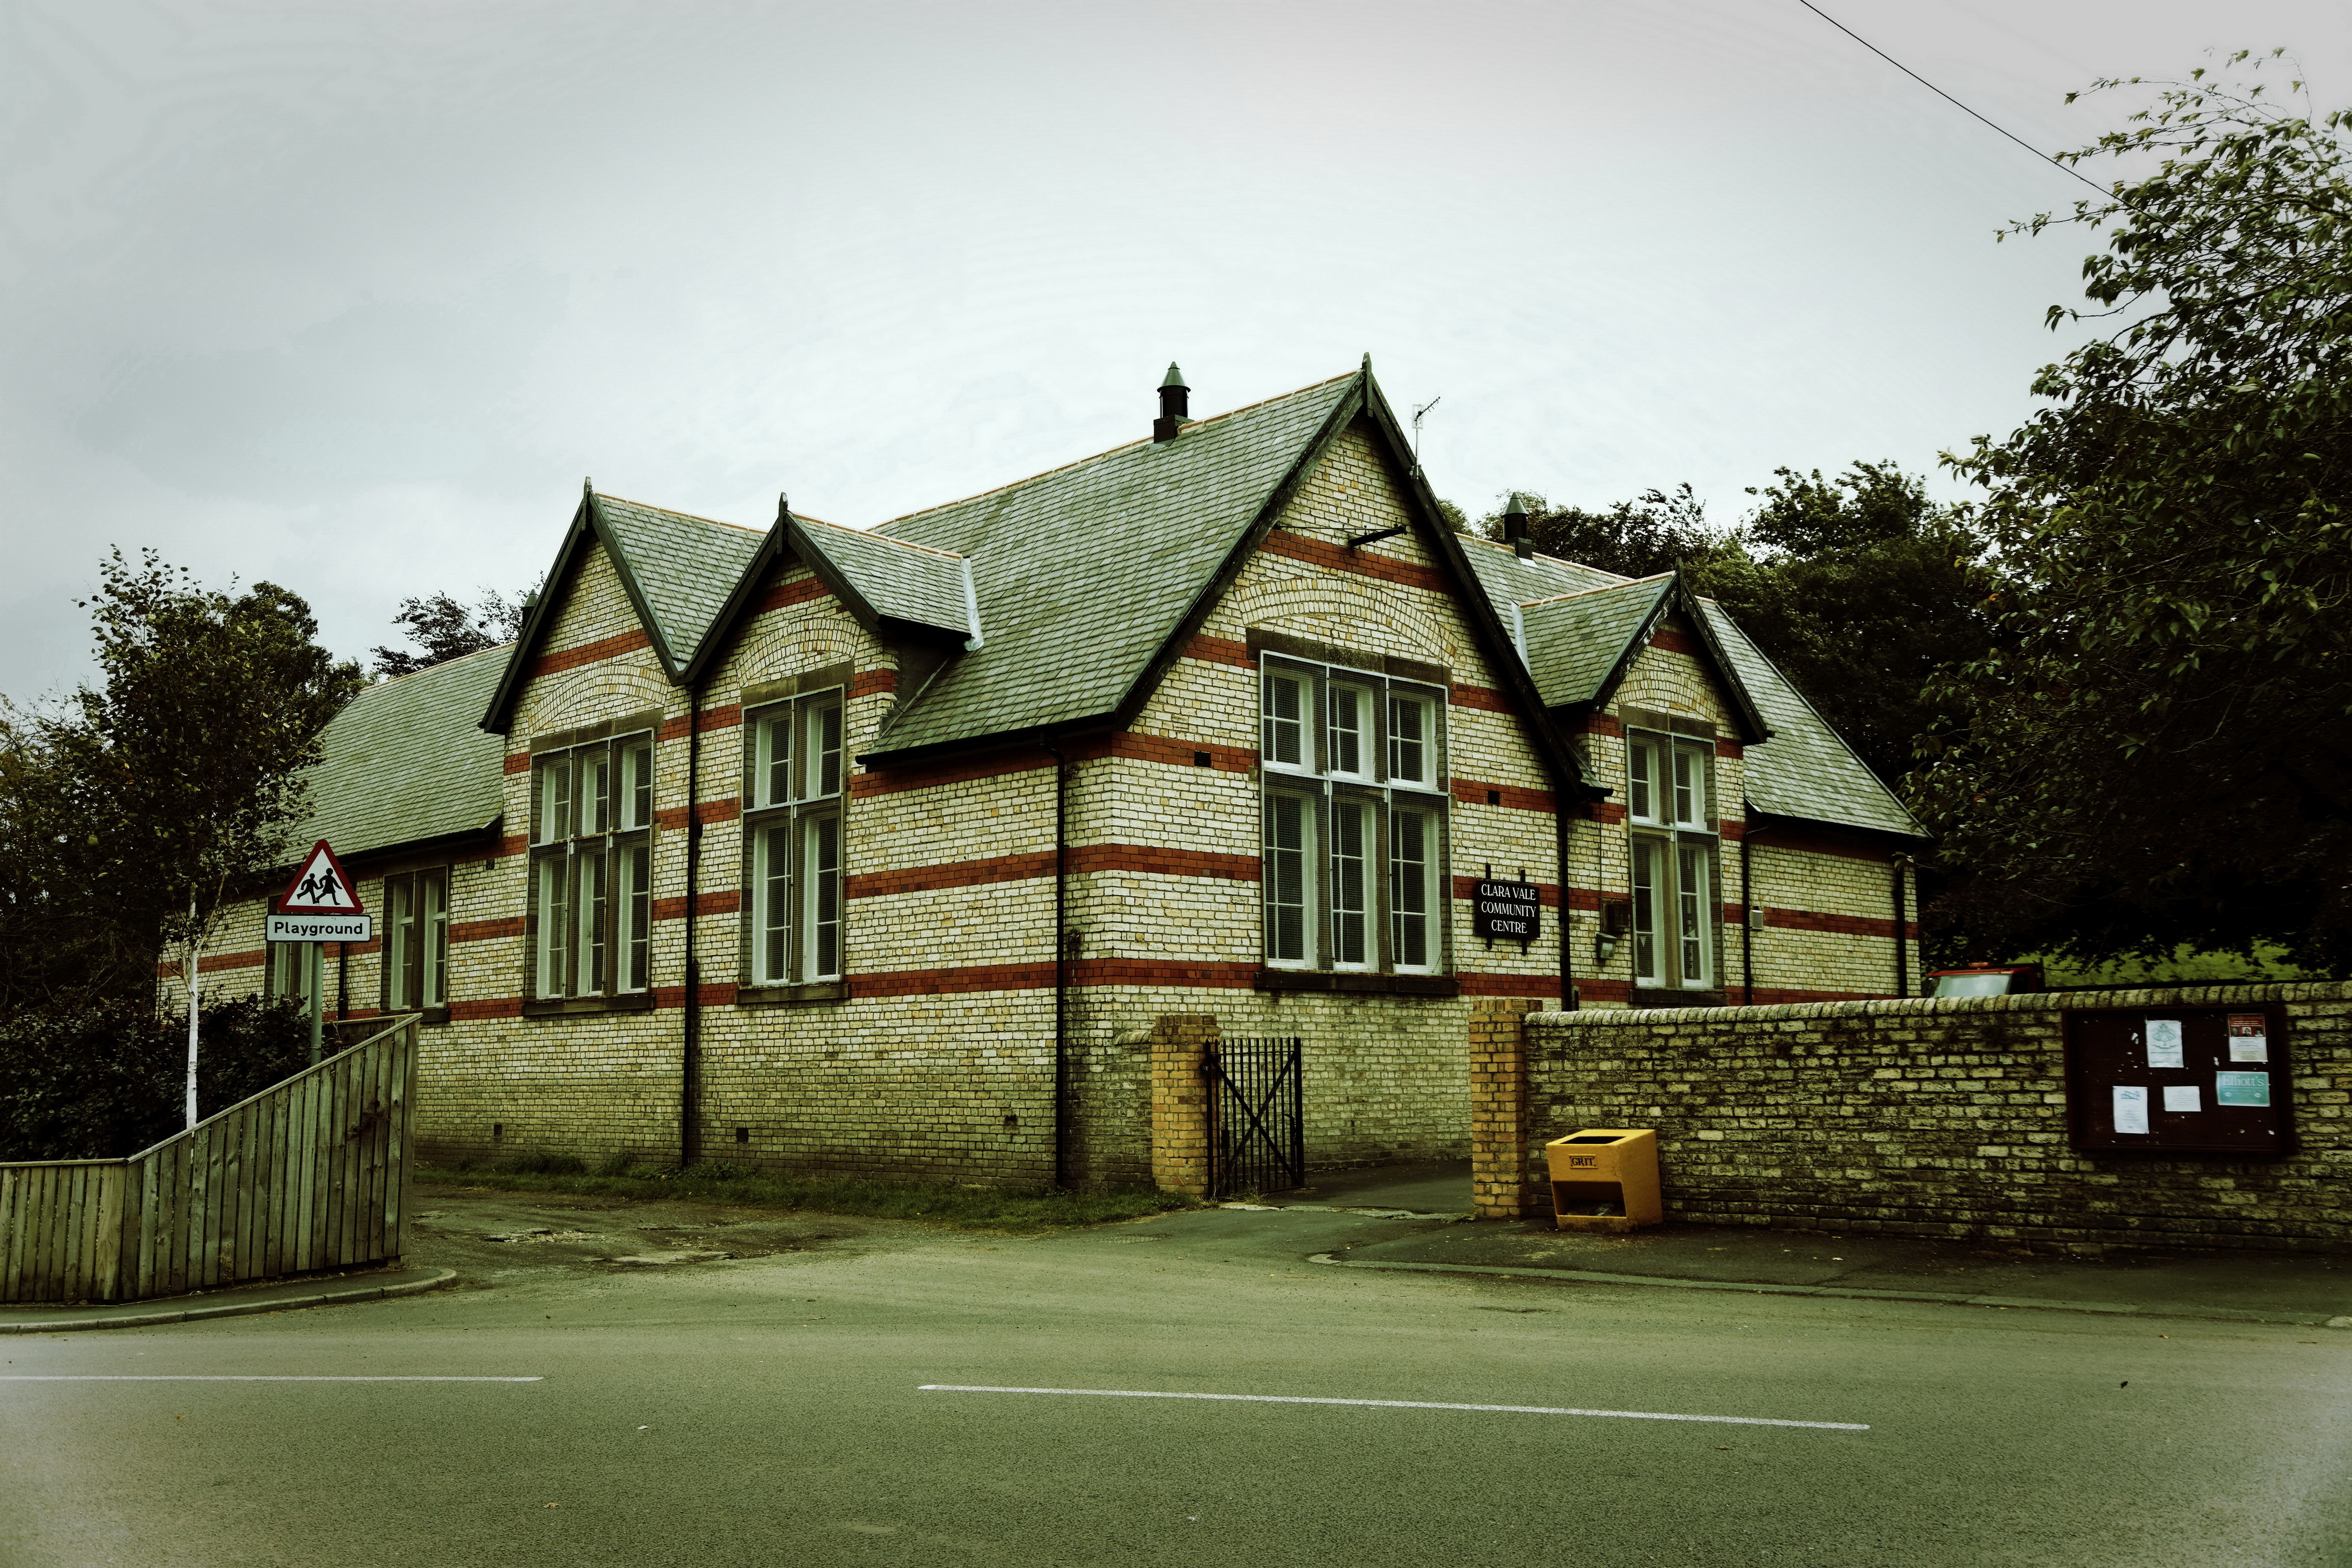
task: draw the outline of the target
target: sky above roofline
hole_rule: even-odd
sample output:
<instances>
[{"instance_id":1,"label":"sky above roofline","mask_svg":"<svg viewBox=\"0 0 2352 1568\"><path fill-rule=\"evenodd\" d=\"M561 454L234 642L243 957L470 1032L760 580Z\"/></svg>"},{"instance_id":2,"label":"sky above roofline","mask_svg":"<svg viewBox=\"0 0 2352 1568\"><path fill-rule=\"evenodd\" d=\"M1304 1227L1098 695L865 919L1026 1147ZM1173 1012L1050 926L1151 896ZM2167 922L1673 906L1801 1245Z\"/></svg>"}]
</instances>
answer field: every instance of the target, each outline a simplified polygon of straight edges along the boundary
<instances>
[{"instance_id":1,"label":"sky above roofline","mask_svg":"<svg viewBox=\"0 0 2352 1568\"><path fill-rule=\"evenodd\" d=\"M25 0L0 56L0 445L12 476L0 596L0 695L30 701L89 674L85 598L105 549L153 547L215 585L268 579L306 596L339 653L388 643L403 595L523 589L554 555L585 475L645 504L764 530L780 493L830 522L859 527L982 492L1148 435L1160 374L1177 360L1201 414L1233 409L1350 370L1367 350L1401 416L1431 401L1422 455L1436 490L1476 515L1508 488L1593 507L1689 480L1717 520L1736 518L1775 469L1892 458L1952 496L1935 457L2028 417L2032 375L2069 343L2041 325L2047 305L2076 300L2086 235L1994 245L1997 228L2087 193L1790 4L1748 0L1473 0L1163 7L1113 0L866 7L531 0L471 6ZM2181 74L2212 47L2296 49L2322 107L2352 102L2352 31L2339 5L1847 0L1837 17L2039 147L2077 146L2120 121L2129 99L2063 100L2097 74Z\"/></svg>"}]
</instances>

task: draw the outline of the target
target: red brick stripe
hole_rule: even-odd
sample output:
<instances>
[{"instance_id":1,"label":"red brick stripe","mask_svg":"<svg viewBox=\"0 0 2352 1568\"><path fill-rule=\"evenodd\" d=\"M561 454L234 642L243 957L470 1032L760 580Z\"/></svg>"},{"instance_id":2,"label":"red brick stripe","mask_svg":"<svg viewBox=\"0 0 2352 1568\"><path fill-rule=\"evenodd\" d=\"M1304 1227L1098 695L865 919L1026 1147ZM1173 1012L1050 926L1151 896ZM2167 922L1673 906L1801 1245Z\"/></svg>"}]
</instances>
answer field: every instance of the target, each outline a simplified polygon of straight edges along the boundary
<instances>
[{"instance_id":1,"label":"red brick stripe","mask_svg":"<svg viewBox=\"0 0 2352 1568\"><path fill-rule=\"evenodd\" d=\"M1269 534L1260 547L1262 553L1290 559L1332 570L1442 593L1449 591L1449 584L1437 570L1415 563L1348 549L1344 545L1315 539L1277 528Z\"/></svg>"},{"instance_id":2,"label":"red brick stripe","mask_svg":"<svg viewBox=\"0 0 2352 1568\"><path fill-rule=\"evenodd\" d=\"M1561 994L1559 979L1556 973L1549 976L1459 972L1455 977L1464 996L1543 998L1558 998Z\"/></svg>"},{"instance_id":3,"label":"red brick stripe","mask_svg":"<svg viewBox=\"0 0 2352 1568\"><path fill-rule=\"evenodd\" d=\"M1875 918L1772 907L1764 908L1767 927L1832 933L1891 940L1895 933L1893 918ZM1917 936L1916 924L1906 922L1905 934L1906 939ZM1737 906L1727 905L1727 919L1737 919L1728 912Z\"/></svg>"},{"instance_id":4,"label":"red brick stripe","mask_svg":"<svg viewBox=\"0 0 2352 1568\"><path fill-rule=\"evenodd\" d=\"M263 966L267 958L267 948L238 952L201 956L198 964L198 975ZM178 974L179 965L174 965L172 971Z\"/></svg>"},{"instance_id":5,"label":"red brick stripe","mask_svg":"<svg viewBox=\"0 0 2352 1568\"><path fill-rule=\"evenodd\" d=\"M1756 824L1749 829L1758 851L1784 851L1827 854L1889 865L1890 852L1860 841L1837 835L1833 831L1807 829L1793 830L1775 825Z\"/></svg>"},{"instance_id":6,"label":"red brick stripe","mask_svg":"<svg viewBox=\"0 0 2352 1568\"><path fill-rule=\"evenodd\" d=\"M453 999L450 1005L450 1015L453 1021L462 1020L520 1017L521 1012L521 998L509 998L471 1000Z\"/></svg>"},{"instance_id":7,"label":"red brick stripe","mask_svg":"<svg viewBox=\"0 0 2352 1568\"><path fill-rule=\"evenodd\" d=\"M772 587L761 591L753 603L754 613L779 609L828 596L830 592L820 580L814 575Z\"/></svg>"},{"instance_id":8,"label":"red brick stripe","mask_svg":"<svg viewBox=\"0 0 2352 1568\"><path fill-rule=\"evenodd\" d=\"M856 698L877 694L893 694L898 690L898 674L895 669L879 668L857 673L847 685L846 697Z\"/></svg>"},{"instance_id":9,"label":"red brick stripe","mask_svg":"<svg viewBox=\"0 0 2352 1568\"><path fill-rule=\"evenodd\" d=\"M1210 754L1212 769L1231 772L1247 772L1257 765L1257 753L1255 749L1203 743L1129 731L1115 735L1108 747L1096 750L1097 754L1184 767L1196 766L1195 753L1204 751Z\"/></svg>"},{"instance_id":10,"label":"red brick stripe","mask_svg":"<svg viewBox=\"0 0 2352 1568\"><path fill-rule=\"evenodd\" d=\"M999 883L1053 876L1055 856L1048 851L971 860L849 876L845 896L855 898ZM1073 874L1126 872L1253 882L1260 879L1258 857L1139 845L1111 843L1071 847L1067 865Z\"/></svg>"},{"instance_id":11,"label":"red brick stripe","mask_svg":"<svg viewBox=\"0 0 2352 1568\"><path fill-rule=\"evenodd\" d=\"M1502 807L1550 813L1554 810L1554 797L1550 792L1473 779L1454 779L1452 783L1453 797L1459 804L1482 806L1498 803L1488 800L1490 792L1500 792Z\"/></svg>"},{"instance_id":12,"label":"red brick stripe","mask_svg":"<svg viewBox=\"0 0 2352 1568\"><path fill-rule=\"evenodd\" d=\"M1245 643L1196 634L1189 640L1182 652L1186 657L1247 669L1256 668L1255 661Z\"/></svg>"},{"instance_id":13,"label":"red brick stripe","mask_svg":"<svg viewBox=\"0 0 2352 1568\"><path fill-rule=\"evenodd\" d=\"M740 708L733 704L701 710L696 716L697 732L706 732L737 726L740 720ZM666 741L682 738L687 735L686 716L677 715L665 720L657 731L657 738Z\"/></svg>"},{"instance_id":14,"label":"red brick stripe","mask_svg":"<svg viewBox=\"0 0 2352 1568\"><path fill-rule=\"evenodd\" d=\"M1695 654L1700 650L1696 639L1690 634L1675 628L1659 625L1654 631L1650 640L1651 645L1667 652L1684 654Z\"/></svg>"},{"instance_id":15,"label":"red brick stripe","mask_svg":"<svg viewBox=\"0 0 2352 1568\"><path fill-rule=\"evenodd\" d=\"M1718 758L1735 759L1742 758L1744 754L1744 747L1741 742L1732 738L1718 737L1716 743L1716 753Z\"/></svg>"},{"instance_id":16,"label":"red brick stripe","mask_svg":"<svg viewBox=\"0 0 2352 1568\"><path fill-rule=\"evenodd\" d=\"M447 936L452 943L459 943L510 937L523 935L526 924L522 917L516 916L451 924Z\"/></svg>"},{"instance_id":17,"label":"red brick stripe","mask_svg":"<svg viewBox=\"0 0 2352 1568\"><path fill-rule=\"evenodd\" d=\"M568 649L542 655L533 661L526 672L527 677L533 679L551 674L602 661L630 651L651 647L650 637L640 628Z\"/></svg>"},{"instance_id":18,"label":"red brick stripe","mask_svg":"<svg viewBox=\"0 0 2352 1568\"><path fill-rule=\"evenodd\" d=\"M506 754L503 760L503 770L508 776L530 771L532 764L531 753L527 752Z\"/></svg>"},{"instance_id":19,"label":"red brick stripe","mask_svg":"<svg viewBox=\"0 0 2352 1568\"><path fill-rule=\"evenodd\" d=\"M1621 801L1601 800L1588 803L1584 810L1587 819L1607 824L1622 824L1627 820L1627 807Z\"/></svg>"},{"instance_id":20,"label":"red brick stripe","mask_svg":"<svg viewBox=\"0 0 2352 1568\"><path fill-rule=\"evenodd\" d=\"M694 807L696 819L705 825L734 821L740 813L740 798L730 798L699 801ZM687 826L687 808L681 807L656 810L655 818L657 825L667 829L679 829Z\"/></svg>"},{"instance_id":21,"label":"red brick stripe","mask_svg":"<svg viewBox=\"0 0 2352 1568\"><path fill-rule=\"evenodd\" d=\"M741 908L740 890L723 890L698 894L695 897L695 911L698 916L735 914ZM684 918L686 912L686 899L681 896L653 900L651 904L652 917L657 921Z\"/></svg>"},{"instance_id":22,"label":"red brick stripe","mask_svg":"<svg viewBox=\"0 0 2352 1568\"><path fill-rule=\"evenodd\" d=\"M1476 710L1507 713L1511 711L1507 698L1498 690L1471 685L1456 685L1449 692L1449 706Z\"/></svg>"},{"instance_id":23,"label":"red brick stripe","mask_svg":"<svg viewBox=\"0 0 2352 1568\"><path fill-rule=\"evenodd\" d=\"M1617 717L1606 714L1592 714L1584 720L1583 729L1585 733L1606 736L1622 736L1624 728Z\"/></svg>"}]
</instances>

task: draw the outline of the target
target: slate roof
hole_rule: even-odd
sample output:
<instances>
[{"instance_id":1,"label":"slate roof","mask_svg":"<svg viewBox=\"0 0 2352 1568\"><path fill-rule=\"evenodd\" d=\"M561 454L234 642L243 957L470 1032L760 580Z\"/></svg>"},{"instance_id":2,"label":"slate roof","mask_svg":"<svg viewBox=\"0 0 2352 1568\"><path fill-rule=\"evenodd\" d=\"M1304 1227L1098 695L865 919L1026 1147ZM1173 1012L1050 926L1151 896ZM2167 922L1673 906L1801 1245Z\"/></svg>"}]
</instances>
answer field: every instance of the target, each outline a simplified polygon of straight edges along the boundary
<instances>
[{"instance_id":1,"label":"slate roof","mask_svg":"<svg viewBox=\"0 0 2352 1568\"><path fill-rule=\"evenodd\" d=\"M654 623L650 629L669 668L675 673L697 650L764 539L763 532L658 508L593 492L588 499L622 557L621 570L641 594Z\"/></svg>"},{"instance_id":2,"label":"slate roof","mask_svg":"<svg viewBox=\"0 0 2352 1568\"><path fill-rule=\"evenodd\" d=\"M872 756L881 758L1115 719L1146 695L1158 661L1239 557L1240 549L1346 419L1365 411L1401 463L1410 461L1367 367L1181 429L1173 441L1139 441L1011 485L860 531L790 514L766 533L593 494L564 548L584 549L587 524L610 542L674 679L689 679L720 655L767 563L789 550L803 558L861 620L889 635L916 634L963 649L887 720ZM1436 544L1486 591L1487 608L1521 649L1533 690L1511 674L1513 688L1553 709L1599 701L1670 593L1700 617L1752 732L1773 732L1748 747L1749 798L1764 811L1916 836L1918 825L1718 607L1691 599L1672 574L1635 580L1549 556L1521 559L1508 545L1447 533ZM520 685L492 670L478 689L499 693L483 723L499 727ZM1433 525L1435 507L1416 477L1417 510Z\"/></svg>"},{"instance_id":3,"label":"slate roof","mask_svg":"<svg viewBox=\"0 0 2352 1568\"><path fill-rule=\"evenodd\" d=\"M1747 798L1755 808L1765 812L1922 838L1927 836L1919 823L1718 605L1702 599L1698 604L1718 643L1773 733L1770 741L1746 748L1743 775Z\"/></svg>"},{"instance_id":4,"label":"slate roof","mask_svg":"<svg viewBox=\"0 0 2352 1568\"><path fill-rule=\"evenodd\" d=\"M1141 441L1000 489L882 524L877 534L970 556L984 626L984 645L958 658L912 703L893 713L876 750L887 754L1112 714L1125 699L1255 520L1304 460L1359 382L1354 372L1186 427L1171 442Z\"/></svg>"},{"instance_id":5,"label":"slate roof","mask_svg":"<svg viewBox=\"0 0 2352 1568\"><path fill-rule=\"evenodd\" d=\"M1672 572L1638 580L1612 580L1607 585L1519 604L1528 663L1547 707L1574 706L1597 701L1633 641L1647 626L1676 583Z\"/></svg>"},{"instance_id":6,"label":"slate roof","mask_svg":"<svg viewBox=\"0 0 2352 1568\"><path fill-rule=\"evenodd\" d=\"M311 814L297 831L299 848L325 837L344 858L402 844L485 830L502 814L503 739L480 728L478 722L514 650L507 644L366 686L330 722L323 735L321 759L308 772Z\"/></svg>"},{"instance_id":7,"label":"slate roof","mask_svg":"<svg viewBox=\"0 0 2352 1568\"><path fill-rule=\"evenodd\" d=\"M966 556L872 531L824 523L794 514L794 542L822 555L845 582L881 618L950 632L967 639L982 633L972 615Z\"/></svg>"}]
</instances>

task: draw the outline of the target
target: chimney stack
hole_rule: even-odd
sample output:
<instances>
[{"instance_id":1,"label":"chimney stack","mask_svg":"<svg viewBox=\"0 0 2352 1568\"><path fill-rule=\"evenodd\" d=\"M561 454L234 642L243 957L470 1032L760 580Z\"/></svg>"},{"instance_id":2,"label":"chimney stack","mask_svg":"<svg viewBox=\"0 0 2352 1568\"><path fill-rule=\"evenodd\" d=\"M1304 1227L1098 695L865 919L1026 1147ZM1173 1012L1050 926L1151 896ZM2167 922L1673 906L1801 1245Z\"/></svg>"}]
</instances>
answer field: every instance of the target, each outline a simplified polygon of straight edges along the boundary
<instances>
[{"instance_id":1,"label":"chimney stack","mask_svg":"<svg viewBox=\"0 0 2352 1568\"><path fill-rule=\"evenodd\" d=\"M1181 424L1188 419L1188 387L1180 368L1172 361L1159 388L1160 415L1153 423L1153 438L1156 443L1175 439Z\"/></svg>"},{"instance_id":2,"label":"chimney stack","mask_svg":"<svg viewBox=\"0 0 2352 1568\"><path fill-rule=\"evenodd\" d=\"M1513 548L1517 558L1524 560L1531 558L1534 552L1528 532L1529 521L1526 499L1521 494L1515 492L1510 495L1503 516L1504 538Z\"/></svg>"}]
</instances>

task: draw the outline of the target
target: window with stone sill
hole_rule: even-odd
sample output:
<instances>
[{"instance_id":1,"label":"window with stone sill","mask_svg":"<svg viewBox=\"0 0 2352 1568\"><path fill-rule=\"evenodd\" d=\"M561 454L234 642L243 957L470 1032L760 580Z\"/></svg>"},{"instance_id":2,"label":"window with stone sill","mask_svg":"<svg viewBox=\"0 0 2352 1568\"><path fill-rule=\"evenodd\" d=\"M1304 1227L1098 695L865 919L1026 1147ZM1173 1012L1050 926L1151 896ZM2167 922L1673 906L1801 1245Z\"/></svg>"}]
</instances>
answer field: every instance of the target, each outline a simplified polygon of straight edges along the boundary
<instances>
[{"instance_id":1,"label":"window with stone sill","mask_svg":"<svg viewBox=\"0 0 2352 1568\"><path fill-rule=\"evenodd\" d=\"M746 884L751 890L747 922L746 981L752 986L811 985L838 980L842 974L844 737L844 688L835 687L753 709L745 719L744 843Z\"/></svg>"},{"instance_id":2,"label":"window with stone sill","mask_svg":"<svg viewBox=\"0 0 2352 1568\"><path fill-rule=\"evenodd\" d=\"M1358 669L1268 654L1261 664L1262 879L1265 961L1269 968L1434 975L1444 968L1446 889L1444 691Z\"/></svg>"},{"instance_id":3,"label":"window with stone sill","mask_svg":"<svg viewBox=\"0 0 2352 1568\"><path fill-rule=\"evenodd\" d=\"M1708 739L1630 729L1626 739L1631 871L1633 964L1636 987L1706 991L1717 985L1717 947L1720 923L1717 890L1718 838L1713 804L1714 746Z\"/></svg>"},{"instance_id":4,"label":"window with stone sill","mask_svg":"<svg viewBox=\"0 0 2352 1568\"><path fill-rule=\"evenodd\" d=\"M655 805L653 735L643 731L541 754L533 758L530 907L531 995L541 999L590 998L646 991L650 983L652 834Z\"/></svg>"}]
</instances>

